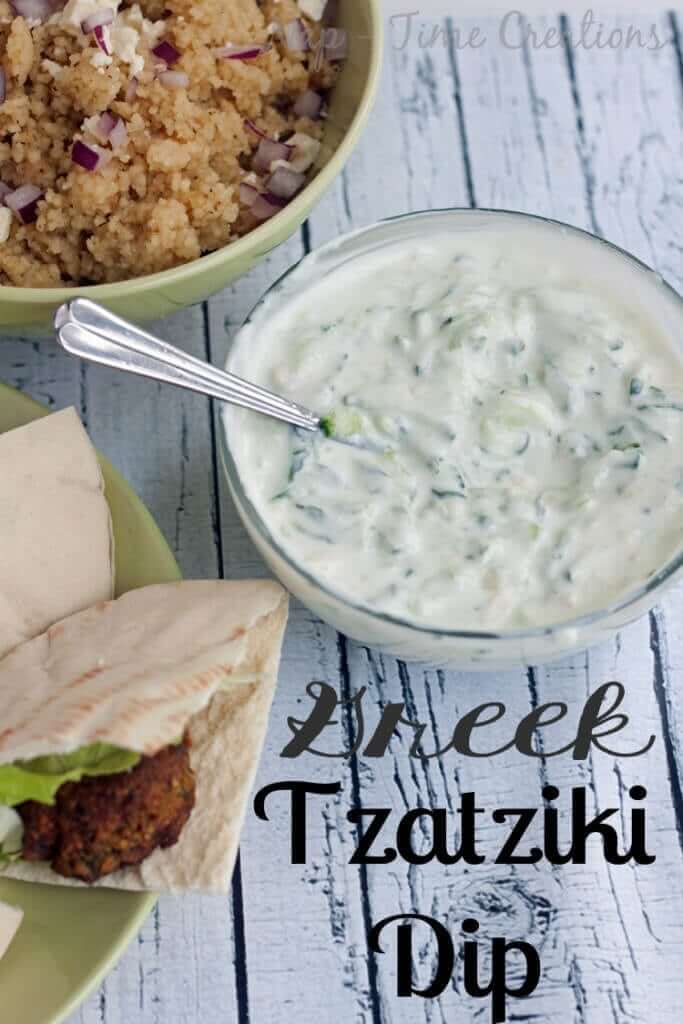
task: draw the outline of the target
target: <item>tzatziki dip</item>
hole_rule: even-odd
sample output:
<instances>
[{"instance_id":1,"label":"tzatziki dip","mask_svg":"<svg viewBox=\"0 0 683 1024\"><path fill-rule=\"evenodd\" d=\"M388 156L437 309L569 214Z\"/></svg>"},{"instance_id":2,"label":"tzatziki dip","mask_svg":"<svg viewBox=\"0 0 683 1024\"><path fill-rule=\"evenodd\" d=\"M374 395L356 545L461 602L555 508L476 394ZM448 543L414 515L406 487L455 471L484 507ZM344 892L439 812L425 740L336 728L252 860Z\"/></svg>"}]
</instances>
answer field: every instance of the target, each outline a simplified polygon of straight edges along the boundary
<instances>
[{"instance_id":1,"label":"tzatziki dip","mask_svg":"<svg viewBox=\"0 0 683 1024\"><path fill-rule=\"evenodd\" d=\"M663 330L622 286L580 258L569 239L558 245L559 231L500 228L434 234L369 252L317 279L270 315L265 310L238 335L228 368L323 415L325 429L311 434L245 411L231 412L230 446L244 491L279 548L331 592L353 603L422 626L448 630L514 630L565 622L606 607L648 581L681 549L683 501L683 363Z\"/></svg>"}]
</instances>

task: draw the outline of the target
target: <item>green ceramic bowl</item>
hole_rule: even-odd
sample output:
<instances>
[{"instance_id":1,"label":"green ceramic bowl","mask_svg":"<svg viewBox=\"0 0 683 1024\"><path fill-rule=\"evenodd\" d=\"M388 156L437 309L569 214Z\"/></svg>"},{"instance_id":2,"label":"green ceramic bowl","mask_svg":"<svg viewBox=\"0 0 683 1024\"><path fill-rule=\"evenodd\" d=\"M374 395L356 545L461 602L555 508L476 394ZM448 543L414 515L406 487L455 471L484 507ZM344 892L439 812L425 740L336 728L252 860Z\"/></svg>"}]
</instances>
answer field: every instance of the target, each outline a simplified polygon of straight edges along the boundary
<instances>
[{"instance_id":1,"label":"green ceramic bowl","mask_svg":"<svg viewBox=\"0 0 683 1024\"><path fill-rule=\"evenodd\" d=\"M102 303L118 314L138 322L158 318L205 299L248 271L271 250L284 241L298 228L344 166L361 135L377 89L381 64L383 21L380 0L341 0L339 25L347 30L349 38L349 55L333 93L321 151L320 170L308 186L281 212L246 236L211 254L173 269L123 282L96 286L41 289L0 286L0 334L32 336L51 333L54 311L64 302L78 295L86 296Z\"/></svg>"}]
</instances>

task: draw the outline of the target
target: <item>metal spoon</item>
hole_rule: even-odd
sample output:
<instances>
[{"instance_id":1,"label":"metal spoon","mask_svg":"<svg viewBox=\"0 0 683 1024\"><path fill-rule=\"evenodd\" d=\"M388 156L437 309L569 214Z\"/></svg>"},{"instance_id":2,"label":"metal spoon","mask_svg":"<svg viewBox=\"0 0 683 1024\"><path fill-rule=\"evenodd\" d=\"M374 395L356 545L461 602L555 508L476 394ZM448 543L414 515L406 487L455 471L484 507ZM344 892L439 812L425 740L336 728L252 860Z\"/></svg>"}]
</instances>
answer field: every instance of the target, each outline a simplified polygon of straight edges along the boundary
<instances>
[{"instance_id":1,"label":"metal spoon","mask_svg":"<svg viewBox=\"0 0 683 1024\"><path fill-rule=\"evenodd\" d=\"M55 316L55 328L58 341L67 352L86 360L174 385L261 413L310 431L324 428L324 421L315 413L276 394L211 365L190 355L132 324L116 316L101 306L87 299L77 298L61 306Z\"/></svg>"}]
</instances>

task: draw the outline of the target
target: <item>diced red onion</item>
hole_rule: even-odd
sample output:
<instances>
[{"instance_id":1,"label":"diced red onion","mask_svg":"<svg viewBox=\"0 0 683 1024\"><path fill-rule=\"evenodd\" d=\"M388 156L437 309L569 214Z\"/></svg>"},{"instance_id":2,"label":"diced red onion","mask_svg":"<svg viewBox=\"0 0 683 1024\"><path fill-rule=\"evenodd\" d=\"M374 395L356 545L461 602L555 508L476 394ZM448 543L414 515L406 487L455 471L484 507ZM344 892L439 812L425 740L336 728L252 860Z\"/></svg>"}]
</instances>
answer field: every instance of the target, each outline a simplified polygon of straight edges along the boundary
<instances>
[{"instance_id":1,"label":"diced red onion","mask_svg":"<svg viewBox=\"0 0 683 1024\"><path fill-rule=\"evenodd\" d=\"M164 62L169 67L173 66L181 57L181 54L169 41L163 40L151 49L152 54Z\"/></svg>"},{"instance_id":2,"label":"diced red onion","mask_svg":"<svg viewBox=\"0 0 683 1024\"><path fill-rule=\"evenodd\" d=\"M95 171L100 163L100 154L98 150L86 144L79 140L75 140L72 150L72 161L82 168L90 172Z\"/></svg>"},{"instance_id":3,"label":"diced red onion","mask_svg":"<svg viewBox=\"0 0 683 1024\"><path fill-rule=\"evenodd\" d=\"M286 200L290 199L300 190L304 183L305 179L305 174L298 172L286 167L277 167L267 182L268 191L273 195Z\"/></svg>"},{"instance_id":4,"label":"diced red onion","mask_svg":"<svg viewBox=\"0 0 683 1024\"><path fill-rule=\"evenodd\" d=\"M37 218L37 204L43 195L42 191L36 186L30 184L26 184L8 193L4 198L5 205L15 212L25 224L32 223Z\"/></svg>"},{"instance_id":5,"label":"diced red onion","mask_svg":"<svg viewBox=\"0 0 683 1024\"><path fill-rule=\"evenodd\" d=\"M254 122L249 119L245 119L244 122L245 126L249 129L255 134L262 139L267 139L270 137L260 129L258 127Z\"/></svg>"},{"instance_id":6,"label":"diced red onion","mask_svg":"<svg viewBox=\"0 0 683 1024\"><path fill-rule=\"evenodd\" d=\"M338 20L338 16L339 0L327 0L327 1L320 20L323 25L330 26Z\"/></svg>"},{"instance_id":7,"label":"diced red onion","mask_svg":"<svg viewBox=\"0 0 683 1024\"><path fill-rule=\"evenodd\" d=\"M259 194L258 190L253 186L245 182L241 182L239 189L239 196L241 203L250 208Z\"/></svg>"},{"instance_id":8,"label":"diced red onion","mask_svg":"<svg viewBox=\"0 0 683 1024\"><path fill-rule=\"evenodd\" d=\"M4 103L6 96L6 74L3 68L0 67L0 104Z\"/></svg>"},{"instance_id":9,"label":"diced red onion","mask_svg":"<svg viewBox=\"0 0 683 1024\"><path fill-rule=\"evenodd\" d=\"M81 23L81 29L85 35L94 32L96 28L102 27L111 24L114 20L115 16L115 12L114 8L108 7L97 11L85 18Z\"/></svg>"},{"instance_id":10,"label":"diced red onion","mask_svg":"<svg viewBox=\"0 0 683 1024\"><path fill-rule=\"evenodd\" d=\"M346 30L339 28L325 28L323 31L323 44L325 57L329 60L334 61L347 59L348 51L348 39Z\"/></svg>"},{"instance_id":11,"label":"diced red onion","mask_svg":"<svg viewBox=\"0 0 683 1024\"><path fill-rule=\"evenodd\" d=\"M158 80L164 85L169 88L176 89L186 88L189 84L189 77L185 72L177 71L162 71L158 76Z\"/></svg>"},{"instance_id":12,"label":"diced red onion","mask_svg":"<svg viewBox=\"0 0 683 1024\"><path fill-rule=\"evenodd\" d=\"M299 117L307 117L311 119L315 119L319 116L323 101L322 95L310 89L300 95L297 99L293 107L294 114Z\"/></svg>"},{"instance_id":13,"label":"diced red onion","mask_svg":"<svg viewBox=\"0 0 683 1024\"><path fill-rule=\"evenodd\" d=\"M130 103L134 100L137 93L139 82L137 77L133 76L128 83L125 94L125 102Z\"/></svg>"},{"instance_id":14,"label":"diced red onion","mask_svg":"<svg viewBox=\"0 0 683 1024\"><path fill-rule=\"evenodd\" d=\"M281 210L286 204L286 200L269 193L261 193L256 198L251 206L251 211L257 220L264 220L268 219Z\"/></svg>"},{"instance_id":15,"label":"diced red onion","mask_svg":"<svg viewBox=\"0 0 683 1024\"><path fill-rule=\"evenodd\" d=\"M263 173L270 170L271 164L277 160L288 160L291 156L293 152L293 147L267 138L262 138L252 160L252 168L259 173Z\"/></svg>"},{"instance_id":16,"label":"diced red onion","mask_svg":"<svg viewBox=\"0 0 683 1024\"><path fill-rule=\"evenodd\" d=\"M98 46L108 57L111 53L108 36L105 31L105 26L98 25L93 30L93 35Z\"/></svg>"},{"instance_id":17,"label":"diced red onion","mask_svg":"<svg viewBox=\"0 0 683 1024\"><path fill-rule=\"evenodd\" d=\"M55 4L50 0L11 0L11 6L16 14L30 20L35 20L44 21L52 14Z\"/></svg>"},{"instance_id":18,"label":"diced red onion","mask_svg":"<svg viewBox=\"0 0 683 1024\"><path fill-rule=\"evenodd\" d=\"M103 142L107 141L117 121L117 120L109 111L105 111L100 117L98 121L94 132L99 139Z\"/></svg>"},{"instance_id":19,"label":"diced red onion","mask_svg":"<svg viewBox=\"0 0 683 1024\"><path fill-rule=\"evenodd\" d=\"M128 137L127 127L124 121L120 118L118 118L115 123L109 134L109 140L113 149L119 148L127 143Z\"/></svg>"},{"instance_id":20,"label":"diced red onion","mask_svg":"<svg viewBox=\"0 0 683 1024\"><path fill-rule=\"evenodd\" d=\"M255 44L233 45L227 45L219 48L214 51L215 55L222 59L247 60L255 59L271 49L271 45L266 43L262 44L254 43Z\"/></svg>"},{"instance_id":21,"label":"diced red onion","mask_svg":"<svg viewBox=\"0 0 683 1024\"><path fill-rule=\"evenodd\" d=\"M292 50L297 51L308 51L310 48L310 41L307 28L302 18L297 18L284 26L284 35L287 47Z\"/></svg>"}]
</instances>

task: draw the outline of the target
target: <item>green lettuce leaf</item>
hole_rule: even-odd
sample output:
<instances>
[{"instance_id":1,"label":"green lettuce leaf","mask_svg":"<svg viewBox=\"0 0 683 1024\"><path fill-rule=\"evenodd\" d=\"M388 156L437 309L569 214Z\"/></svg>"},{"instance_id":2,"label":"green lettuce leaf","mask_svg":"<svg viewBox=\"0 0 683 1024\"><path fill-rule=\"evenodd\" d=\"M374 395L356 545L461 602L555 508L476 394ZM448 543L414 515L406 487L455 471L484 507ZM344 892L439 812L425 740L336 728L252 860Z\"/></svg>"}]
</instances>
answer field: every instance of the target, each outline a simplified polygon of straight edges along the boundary
<instances>
[{"instance_id":1,"label":"green lettuce leaf","mask_svg":"<svg viewBox=\"0 0 683 1024\"><path fill-rule=\"evenodd\" d=\"M10 852L6 853L3 847L0 846L0 868L8 867L9 865L19 861L22 857L21 851Z\"/></svg>"},{"instance_id":2,"label":"green lettuce leaf","mask_svg":"<svg viewBox=\"0 0 683 1024\"><path fill-rule=\"evenodd\" d=\"M51 755L0 766L0 805L12 807L27 800L34 800L44 804L54 804L56 792L66 781L78 781L85 776L98 776L114 774L130 770L140 761L139 754L104 743L94 743L63 755Z\"/></svg>"}]
</instances>

